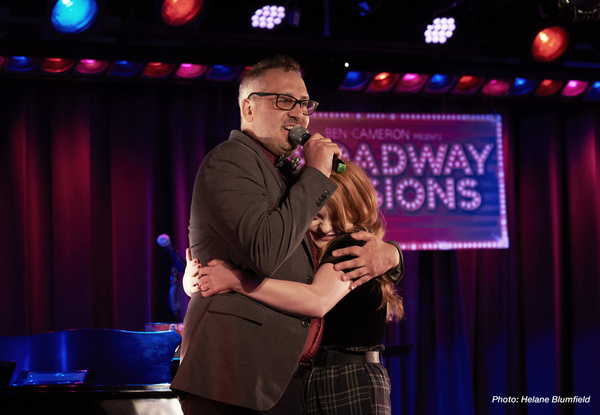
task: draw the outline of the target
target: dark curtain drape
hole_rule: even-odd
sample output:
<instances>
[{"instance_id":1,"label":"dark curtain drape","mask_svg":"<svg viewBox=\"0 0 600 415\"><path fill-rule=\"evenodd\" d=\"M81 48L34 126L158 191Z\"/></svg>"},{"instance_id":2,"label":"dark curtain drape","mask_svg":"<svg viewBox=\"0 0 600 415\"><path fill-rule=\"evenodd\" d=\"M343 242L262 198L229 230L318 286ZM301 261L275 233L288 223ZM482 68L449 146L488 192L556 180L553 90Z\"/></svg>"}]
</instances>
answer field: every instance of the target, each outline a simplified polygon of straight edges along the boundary
<instances>
[{"instance_id":1,"label":"dark curtain drape","mask_svg":"<svg viewBox=\"0 0 600 415\"><path fill-rule=\"evenodd\" d=\"M560 102L458 100L396 96L341 95L330 89L308 86L327 111L500 113L503 119L510 248L503 250L472 250L405 253L407 273L401 285L407 312L406 320L388 326L387 345L413 345L409 355L386 359L393 385L393 402L395 414L600 414L600 388L596 373L600 370L600 114L598 104ZM167 233L182 254L187 243L187 225L193 180L204 155L239 125L235 85L215 83L177 85L150 83L87 82L0 78L0 267L0 335L9 336L78 328L108 328L143 331L146 322L181 321L171 313L168 296L171 261L167 252L155 244L157 235ZM589 396L590 403L528 404L522 399Z\"/></svg>"}]
</instances>

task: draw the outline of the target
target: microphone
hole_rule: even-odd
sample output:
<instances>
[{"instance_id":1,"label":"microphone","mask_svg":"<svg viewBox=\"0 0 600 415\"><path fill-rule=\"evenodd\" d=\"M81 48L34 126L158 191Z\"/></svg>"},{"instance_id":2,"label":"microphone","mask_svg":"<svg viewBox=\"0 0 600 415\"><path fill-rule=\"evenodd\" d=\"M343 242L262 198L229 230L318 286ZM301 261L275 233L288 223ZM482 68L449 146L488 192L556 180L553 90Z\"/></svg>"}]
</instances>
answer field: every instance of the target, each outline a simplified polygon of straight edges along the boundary
<instances>
[{"instance_id":1,"label":"microphone","mask_svg":"<svg viewBox=\"0 0 600 415\"><path fill-rule=\"evenodd\" d=\"M289 136L292 141L302 146L306 143L311 136L307 129L301 126L294 126L290 131ZM340 159L334 155L332 165L332 170L338 174L340 174L344 172L346 168L346 164Z\"/></svg>"},{"instance_id":2,"label":"microphone","mask_svg":"<svg viewBox=\"0 0 600 415\"><path fill-rule=\"evenodd\" d=\"M168 251L172 258L174 265L180 272L184 272L186 264L186 260L180 255L172 244L170 238L167 234L162 234L157 237L157 241L158 245L164 248Z\"/></svg>"}]
</instances>

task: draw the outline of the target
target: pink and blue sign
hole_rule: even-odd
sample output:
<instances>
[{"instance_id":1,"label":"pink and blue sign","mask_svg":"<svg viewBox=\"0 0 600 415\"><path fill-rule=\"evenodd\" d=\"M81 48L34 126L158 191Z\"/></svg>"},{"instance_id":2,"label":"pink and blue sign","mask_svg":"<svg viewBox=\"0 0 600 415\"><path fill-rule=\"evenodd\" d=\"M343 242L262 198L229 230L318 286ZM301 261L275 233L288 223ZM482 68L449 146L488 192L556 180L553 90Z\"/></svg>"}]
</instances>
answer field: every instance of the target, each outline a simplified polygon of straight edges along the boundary
<instances>
[{"instance_id":1,"label":"pink and blue sign","mask_svg":"<svg viewBox=\"0 0 600 415\"><path fill-rule=\"evenodd\" d=\"M356 113L322 112L311 115L310 132L319 132L339 145L346 160L351 160L362 167L371 178L378 193L380 208L386 220L386 239L398 240L403 250L431 250L507 248L509 244L507 222L502 137L502 124L500 115L379 113Z\"/></svg>"}]
</instances>

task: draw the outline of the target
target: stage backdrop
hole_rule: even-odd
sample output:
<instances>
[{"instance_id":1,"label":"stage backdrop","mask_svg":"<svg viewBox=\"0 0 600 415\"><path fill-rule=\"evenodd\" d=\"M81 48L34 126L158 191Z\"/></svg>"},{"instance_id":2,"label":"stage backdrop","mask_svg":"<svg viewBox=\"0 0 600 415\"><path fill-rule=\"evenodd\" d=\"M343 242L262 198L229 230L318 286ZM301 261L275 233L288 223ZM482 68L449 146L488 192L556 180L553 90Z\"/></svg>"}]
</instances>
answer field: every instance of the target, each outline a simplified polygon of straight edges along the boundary
<instances>
[{"instance_id":1,"label":"stage backdrop","mask_svg":"<svg viewBox=\"0 0 600 415\"><path fill-rule=\"evenodd\" d=\"M380 206L387 223L387 237L399 242L404 250L470 249L475 248L508 248L508 242L501 117L497 115L479 114L475 115L463 114L371 113L321 112L311 118L311 131L320 132L341 146L343 157L360 165L370 176L377 190Z\"/></svg>"}]
</instances>

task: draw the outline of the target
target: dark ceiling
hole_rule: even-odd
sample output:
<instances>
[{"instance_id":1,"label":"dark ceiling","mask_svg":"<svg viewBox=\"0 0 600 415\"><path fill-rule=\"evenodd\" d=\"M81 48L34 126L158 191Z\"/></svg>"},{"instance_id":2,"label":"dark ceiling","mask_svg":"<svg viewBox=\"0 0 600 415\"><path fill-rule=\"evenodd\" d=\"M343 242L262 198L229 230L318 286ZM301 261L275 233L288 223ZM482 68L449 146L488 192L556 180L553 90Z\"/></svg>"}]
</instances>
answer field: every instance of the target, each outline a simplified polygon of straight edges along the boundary
<instances>
[{"instance_id":1,"label":"dark ceiling","mask_svg":"<svg viewBox=\"0 0 600 415\"><path fill-rule=\"evenodd\" d=\"M596 76L600 66L599 21L573 21L573 8L559 8L559 3L573 3L573 0L381 0L367 1L373 12L364 16L359 15L358 0L299 0L282 2L301 10L299 26L284 25L268 33L252 29L248 24L249 18L257 7L275 2L205 0L205 10L201 19L196 25L176 30L168 28L161 20L159 14L161 0L110 0L101 2L101 17L88 32L75 36L58 35L49 27L47 15L55 1L3 0L0 4L0 56L19 55L41 57L147 60L181 62L186 61L209 64L252 64L261 57L276 53L288 53L308 66L339 70L348 61L353 69L400 71L471 71L473 75L505 71L511 75L525 76L542 71L555 76L570 77L578 75L585 77ZM556 21L568 26L571 36L571 47L560 61L542 65L532 61L529 50L531 41L541 25ZM434 17L454 16L458 24L454 36L444 45L423 43L423 32ZM594 11L600 1L579 0L574 9Z\"/></svg>"}]
</instances>

